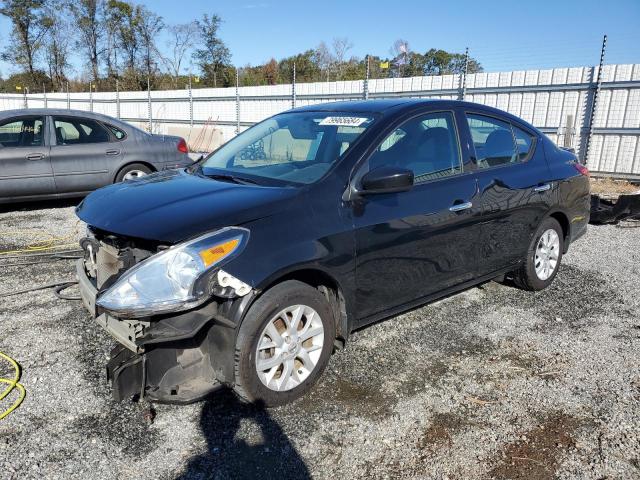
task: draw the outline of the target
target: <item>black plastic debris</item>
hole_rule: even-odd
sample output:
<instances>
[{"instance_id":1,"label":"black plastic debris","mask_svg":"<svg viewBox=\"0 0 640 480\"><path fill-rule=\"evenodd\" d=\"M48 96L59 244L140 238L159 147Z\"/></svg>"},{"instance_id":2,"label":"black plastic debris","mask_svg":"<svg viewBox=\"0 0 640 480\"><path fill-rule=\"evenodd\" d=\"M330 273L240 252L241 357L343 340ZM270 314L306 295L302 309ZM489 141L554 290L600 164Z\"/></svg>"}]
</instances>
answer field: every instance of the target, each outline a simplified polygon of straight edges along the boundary
<instances>
[{"instance_id":1,"label":"black plastic debris","mask_svg":"<svg viewBox=\"0 0 640 480\"><path fill-rule=\"evenodd\" d=\"M617 200L611 199L606 199L594 194L591 195L591 206L590 223L595 224L616 224L621 221L633 218L640 218L640 193L624 194L619 196Z\"/></svg>"}]
</instances>

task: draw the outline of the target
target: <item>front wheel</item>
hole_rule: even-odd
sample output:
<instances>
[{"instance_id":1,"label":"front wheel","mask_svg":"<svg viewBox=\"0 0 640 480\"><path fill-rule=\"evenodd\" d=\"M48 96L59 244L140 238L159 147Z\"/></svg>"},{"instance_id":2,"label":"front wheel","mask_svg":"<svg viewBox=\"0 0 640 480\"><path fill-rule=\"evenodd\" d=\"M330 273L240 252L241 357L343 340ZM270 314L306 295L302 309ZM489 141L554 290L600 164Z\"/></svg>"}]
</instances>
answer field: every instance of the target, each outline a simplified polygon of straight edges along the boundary
<instances>
[{"instance_id":1,"label":"front wheel","mask_svg":"<svg viewBox=\"0 0 640 480\"><path fill-rule=\"evenodd\" d=\"M563 229L555 218L547 218L539 226L528 248L526 257L521 267L515 273L513 279L516 285L522 289L535 291L544 289L552 283L556 276L562 259L564 244Z\"/></svg>"},{"instance_id":2,"label":"front wheel","mask_svg":"<svg viewBox=\"0 0 640 480\"><path fill-rule=\"evenodd\" d=\"M292 280L283 282L266 291L250 308L241 326L236 343L235 358L235 392L246 401L272 406L285 404L301 396L308 391L319 378L329 361L335 337L335 322L331 306L320 291L304 283Z\"/></svg>"}]
</instances>

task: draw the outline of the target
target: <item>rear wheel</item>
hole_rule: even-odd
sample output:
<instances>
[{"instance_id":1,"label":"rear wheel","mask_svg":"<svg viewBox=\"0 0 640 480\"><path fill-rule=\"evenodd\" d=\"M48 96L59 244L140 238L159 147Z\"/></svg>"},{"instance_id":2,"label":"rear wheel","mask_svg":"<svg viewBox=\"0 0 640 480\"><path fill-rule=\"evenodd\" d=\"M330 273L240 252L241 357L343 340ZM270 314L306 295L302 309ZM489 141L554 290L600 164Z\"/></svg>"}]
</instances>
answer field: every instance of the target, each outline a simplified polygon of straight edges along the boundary
<instances>
[{"instance_id":1,"label":"rear wheel","mask_svg":"<svg viewBox=\"0 0 640 480\"><path fill-rule=\"evenodd\" d=\"M526 257L522 265L514 274L513 280L518 287L528 290L542 290L551 284L557 274L562 258L562 254L564 246L563 231L558 221L552 218L547 218L540 225L529 246Z\"/></svg>"},{"instance_id":2,"label":"rear wheel","mask_svg":"<svg viewBox=\"0 0 640 480\"><path fill-rule=\"evenodd\" d=\"M318 290L298 281L286 281L266 291L250 308L240 328L236 344L235 391L245 400L271 406L287 403L301 396L309 390L318 379L329 361L335 336L335 323L331 307L325 297Z\"/></svg>"},{"instance_id":3,"label":"rear wheel","mask_svg":"<svg viewBox=\"0 0 640 480\"><path fill-rule=\"evenodd\" d=\"M147 166L143 164L137 163L127 165L121 169L118 173L116 177L116 183L119 182L137 179L147 175L153 171Z\"/></svg>"}]
</instances>

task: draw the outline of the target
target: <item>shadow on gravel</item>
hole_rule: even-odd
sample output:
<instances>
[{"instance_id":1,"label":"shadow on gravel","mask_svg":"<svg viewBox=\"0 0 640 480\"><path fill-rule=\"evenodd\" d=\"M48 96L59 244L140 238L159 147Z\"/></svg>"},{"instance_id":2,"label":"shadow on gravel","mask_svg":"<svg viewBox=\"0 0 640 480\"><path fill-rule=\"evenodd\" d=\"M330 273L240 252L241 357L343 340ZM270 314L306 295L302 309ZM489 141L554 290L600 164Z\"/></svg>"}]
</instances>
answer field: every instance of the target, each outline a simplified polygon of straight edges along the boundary
<instances>
[{"instance_id":1,"label":"shadow on gravel","mask_svg":"<svg viewBox=\"0 0 640 480\"><path fill-rule=\"evenodd\" d=\"M184 480L218 478L250 479L265 478L310 479L310 474L304 462L279 425L263 407L241 403L231 392L223 390L208 398L203 407L200 420L200 428L207 442L206 451L190 460L185 470L176 480ZM238 432L242 433L243 439L236 438Z\"/></svg>"},{"instance_id":2,"label":"shadow on gravel","mask_svg":"<svg viewBox=\"0 0 640 480\"><path fill-rule=\"evenodd\" d=\"M78 205L82 199L82 196L76 198L58 199L45 200L28 202L24 202L5 204L0 204L0 213L39 210L57 208L66 208Z\"/></svg>"}]
</instances>

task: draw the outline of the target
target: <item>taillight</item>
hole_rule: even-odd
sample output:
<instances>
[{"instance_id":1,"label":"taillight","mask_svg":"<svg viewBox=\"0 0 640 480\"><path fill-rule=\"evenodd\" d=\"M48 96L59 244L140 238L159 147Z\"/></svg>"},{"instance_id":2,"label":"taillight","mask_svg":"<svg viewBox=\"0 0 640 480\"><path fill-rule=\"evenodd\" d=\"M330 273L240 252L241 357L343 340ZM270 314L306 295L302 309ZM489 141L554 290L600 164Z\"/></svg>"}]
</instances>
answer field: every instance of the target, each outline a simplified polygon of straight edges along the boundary
<instances>
[{"instance_id":1,"label":"taillight","mask_svg":"<svg viewBox=\"0 0 640 480\"><path fill-rule=\"evenodd\" d=\"M188 154L189 152L186 142L183 138L180 138L180 139L177 145L177 150L182 153Z\"/></svg>"},{"instance_id":2,"label":"taillight","mask_svg":"<svg viewBox=\"0 0 640 480\"><path fill-rule=\"evenodd\" d=\"M590 176L590 173L587 167L577 162L573 164L575 165L574 166L579 173L585 176Z\"/></svg>"}]
</instances>

